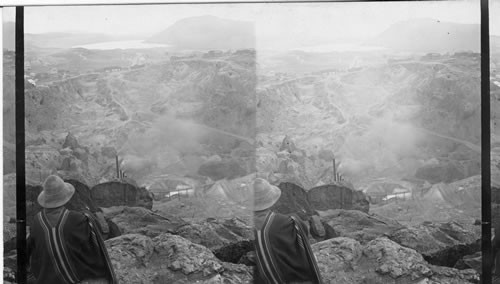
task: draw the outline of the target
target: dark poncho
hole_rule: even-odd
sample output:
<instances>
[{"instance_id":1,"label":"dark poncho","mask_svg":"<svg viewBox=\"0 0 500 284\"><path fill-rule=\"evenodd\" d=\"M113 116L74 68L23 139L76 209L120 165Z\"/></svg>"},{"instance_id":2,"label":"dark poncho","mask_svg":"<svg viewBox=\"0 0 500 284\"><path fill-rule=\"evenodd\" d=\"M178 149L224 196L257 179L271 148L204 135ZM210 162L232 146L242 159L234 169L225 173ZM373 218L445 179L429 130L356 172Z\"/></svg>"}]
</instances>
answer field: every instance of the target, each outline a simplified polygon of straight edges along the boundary
<instances>
[{"instance_id":1,"label":"dark poncho","mask_svg":"<svg viewBox=\"0 0 500 284\"><path fill-rule=\"evenodd\" d=\"M63 209L56 226L52 226L43 210L36 215L28 238L28 255L30 258L30 270L34 277L34 283L77 283L85 279L106 278L112 283L117 283L112 266L101 235L94 219L90 214L82 213Z\"/></svg>"},{"instance_id":2,"label":"dark poncho","mask_svg":"<svg viewBox=\"0 0 500 284\"><path fill-rule=\"evenodd\" d=\"M257 259L257 268L256 283L270 283L274 284L302 282L315 283L321 283L321 279L318 267L307 238L306 229L304 225L298 218L270 212L267 216L261 230L255 230L255 244Z\"/></svg>"}]
</instances>

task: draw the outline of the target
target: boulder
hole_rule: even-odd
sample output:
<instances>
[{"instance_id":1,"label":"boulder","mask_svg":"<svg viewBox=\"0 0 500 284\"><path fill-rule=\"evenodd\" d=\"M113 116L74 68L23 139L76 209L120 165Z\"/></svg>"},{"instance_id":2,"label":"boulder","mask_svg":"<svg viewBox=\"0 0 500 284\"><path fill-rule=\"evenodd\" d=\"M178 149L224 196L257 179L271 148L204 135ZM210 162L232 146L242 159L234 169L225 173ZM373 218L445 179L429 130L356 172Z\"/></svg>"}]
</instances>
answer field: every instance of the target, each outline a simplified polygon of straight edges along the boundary
<instances>
[{"instance_id":1,"label":"boulder","mask_svg":"<svg viewBox=\"0 0 500 284\"><path fill-rule=\"evenodd\" d=\"M68 132L68 133L63 144L62 148L69 148L73 150L74 150L80 147L79 143L78 142L76 137L70 132Z\"/></svg>"},{"instance_id":2,"label":"boulder","mask_svg":"<svg viewBox=\"0 0 500 284\"><path fill-rule=\"evenodd\" d=\"M248 241L243 241L229 244L213 251L214 255L219 259L225 262L245 264L246 265L255 265L250 262L250 259L246 258L248 253L255 250L254 247L253 241L246 240Z\"/></svg>"},{"instance_id":3,"label":"boulder","mask_svg":"<svg viewBox=\"0 0 500 284\"><path fill-rule=\"evenodd\" d=\"M343 237L348 237L356 240L362 243L365 243L382 236L388 236L395 232L404 228L404 226L397 222L387 218L373 214L368 214L358 210L347 210L337 209L335 210L321 211L319 212L321 219L324 223L326 231L325 239L333 238L338 236Z\"/></svg>"},{"instance_id":4,"label":"boulder","mask_svg":"<svg viewBox=\"0 0 500 284\"><path fill-rule=\"evenodd\" d=\"M456 262L464 256L480 251L481 228L472 224L463 223L456 221L451 221L446 223L441 223L425 222L419 225L406 227L390 233L390 239L406 247L414 249L421 254L428 261L432 264L451 267L455 266Z\"/></svg>"},{"instance_id":5,"label":"boulder","mask_svg":"<svg viewBox=\"0 0 500 284\"><path fill-rule=\"evenodd\" d=\"M283 151L285 150L291 153L296 150L298 149L292 139L287 135L286 135L282 141L281 145L280 146L279 151Z\"/></svg>"},{"instance_id":6,"label":"boulder","mask_svg":"<svg viewBox=\"0 0 500 284\"><path fill-rule=\"evenodd\" d=\"M316 215L313 215L309 221L310 225L311 232L314 237L324 238L326 236L326 232L323 224L321 221L320 217Z\"/></svg>"},{"instance_id":7,"label":"boulder","mask_svg":"<svg viewBox=\"0 0 500 284\"><path fill-rule=\"evenodd\" d=\"M91 192L92 198L99 207L125 206L134 207L140 206L148 209L152 209L153 203L153 194L143 188L138 187L131 184L117 181L112 181L110 182L102 183L92 187Z\"/></svg>"},{"instance_id":8,"label":"boulder","mask_svg":"<svg viewBox=\"0 0 500 284\"><path fill-rule=\"evenodd\" d=\"M222 219L209 218L205 220L197 223L192 223L179 228L176 233L177 234L193 242L204 246L212 250L216 250L231 244L252 240L254 239L253 227L249 225L238 218Z\"/></svg>"},{"instance_id":9,"label":"boulder","mask_svg":"<svg viewBox=\"0 0 500 284\"><path fill-rule=\"evenodd\" d=\"M187 223L181 219L176 217L164 214L165 213L158 214L152 211L142 207L137 207L115 206L117 207L104 208L102 209L106 219L111 220L119 229L122 234L141 234L152 238L164 233L176 233L180 227L187 225Z\"/></svg>"},{"instance_id":10,"label":"boulder","mask_svg":"<svg viewBox=\"0 0 500 284\"><path fill-rule=\"evenodd\" d=\"M238 264L243 264L249 266L256 266L257 259L256 254L254 250L252 250L243 255L238 262Z\"/></svg>"},{"instance_id":11,"label":"boulder","mask_svg":"<svg viewBox=\"0 0 500 284\"><path fill-rule=\"evenodd\" d=\"M260 147L256 149L256 168L257 172L262 173L263 173L267 176L271 173L273 173L278 167L278 159L275 152L264 147Z\"/></svg>"},{"instance_id":12,"label":"boulder","mask_svg":"<svg viewBox=\"0 0 500 284\"><path fill-rule=\"evenodd\" d=\"M8 255L5 253L6 251L4 252L3 264L4 264L3 269L3 281L0 281L0 282L5 283L17 283L16 279L17 269L17 255L16 253L12 253Z\"/></svg>"},{"instance_id":13,"label":"boulder","mask_svg":"<svg viewBox=\"0 0 500 284\"><path fill-rule=\"evenodd\" d=\"M292 183L285 182L278 185L281 190L281 195L279 199L271 208L273 211L284 214L296 214L304 220L308 220L309 216L316 215L314 209L308 201L307 194L304 189Z\"/></svg>"},{"instance_id":14,"label":"boulder","mask_svg":"<svg viewBox=\"0 0 500 284\"><path fill-rule=\"evenodd\" d=\"M477 283L479 276L474 270L459 270L451 268L433 266L427 263L421 255L414 250L403 247L385 237L379 237L363 245L359 242L350 238L340 237L316 243L312 245L324 283L343 283L347 284L366 283L447 283Z\"/></svg>"},{"instance_id":15,"label":"boulder","mask_svg":"<svg viewBox=\"0 0 500 284\"><path fill-rule=\"evenodd\" d=\"M242 264L225 263L217 259L211 251L207 248L175 235L165 233L153 238L138 234L129 234L105 241L106 245L117 276L120 283L227 283L252 283L252 269Z\"/></svg>"},{"instance_id":16,"label":"boulder","mask_svg":"<svg viewBox=\"0 0 500 284\"><path fill-rule=\"evenodd\" d=\"M479 273L483 272L482 271L482 255L481 251L471 255L467 255L457 261L454 267L455 268L463 270L466 269L473 269Z\"/></svg>"},{"instance_id":17,"label":"boulder","mask_svg":"<svg viewBox=\"0 0 500 284\"><path fill-rule=\"evenodd\" d=\"M340 184L329 184L310 189L307 193L307 197L310 204L317 210L341 209L358 210L365 212L369 212L369 202L367 197L364 193Z\"/></svg>"}]
</instances>

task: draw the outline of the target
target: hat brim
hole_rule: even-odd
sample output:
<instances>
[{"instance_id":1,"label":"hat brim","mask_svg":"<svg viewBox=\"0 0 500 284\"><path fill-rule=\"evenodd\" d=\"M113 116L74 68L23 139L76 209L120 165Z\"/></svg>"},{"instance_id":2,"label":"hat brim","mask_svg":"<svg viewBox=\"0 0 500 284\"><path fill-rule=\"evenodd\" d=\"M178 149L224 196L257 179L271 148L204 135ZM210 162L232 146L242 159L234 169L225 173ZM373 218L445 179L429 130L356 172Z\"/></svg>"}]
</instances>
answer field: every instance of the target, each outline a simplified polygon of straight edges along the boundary
<instances>
[{"instance_id":1,"label":"hat brim","mask_svg":"<svg viewBox=\"0 0 500 284\"><path fill-rule=\"evenodd\" d=\"M279 199L281 195L281 191L277 186L271 185L270 186L270 187L268 199L264 202L257 202L259 203L254 202L254 207L253 211L261 211L269 208L273 206Z\"/></svg>"},{"instance_id":2,"label":"hat brim","mask_svg":"<svg viewBox=\"0 0 500 284\"><path fill-rule=\"evenodd\" d=\"M62 206L67 203L71 199L75 192L75 190L74 186L68 183L64 183L66 190L65 192L54 197L55 196L49 196L43 191L40 193L37 199L39 204L44 208L56 208Z\"/></svg>"}]
</instances>

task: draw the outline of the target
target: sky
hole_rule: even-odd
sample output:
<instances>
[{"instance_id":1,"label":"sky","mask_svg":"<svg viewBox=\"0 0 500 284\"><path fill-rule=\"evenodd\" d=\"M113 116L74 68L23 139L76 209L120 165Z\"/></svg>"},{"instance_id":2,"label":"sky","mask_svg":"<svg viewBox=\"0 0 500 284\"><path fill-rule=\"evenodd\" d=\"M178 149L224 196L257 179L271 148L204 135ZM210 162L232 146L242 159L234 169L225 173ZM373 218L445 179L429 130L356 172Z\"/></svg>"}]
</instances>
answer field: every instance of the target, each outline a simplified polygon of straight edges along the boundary
<instances>
[{"instance_id":1,"label":"sky","mask_svg":"<svg viewBox=\"0 0 500 284\"><path fill-rule=\"evenodd\" d=\"M378 2L362 3L290 3L286 4L274 3L245 4L159 5L82 6L78 7L64 6L29 7L25 8L25 32L30 33L61 32L84 32L120 35L128 34L150 36L167 28L178 20L191 16L212 15L229 19L251 21L255 23L257 42L280 41L286 42L293 38L308 41L332 42L350 39L366 39L377 35L396 22L416 18L431 18L445 22L468 23L480 24L480 12L479 1L471 0L451 1ZM491 17L491 34L500 34L500 17ZM493 0L490 9L492 15L496 13L500 16L500 0ZM5 8L4 21L14 20L13 8Z\"/></svg>"}]
</instances>

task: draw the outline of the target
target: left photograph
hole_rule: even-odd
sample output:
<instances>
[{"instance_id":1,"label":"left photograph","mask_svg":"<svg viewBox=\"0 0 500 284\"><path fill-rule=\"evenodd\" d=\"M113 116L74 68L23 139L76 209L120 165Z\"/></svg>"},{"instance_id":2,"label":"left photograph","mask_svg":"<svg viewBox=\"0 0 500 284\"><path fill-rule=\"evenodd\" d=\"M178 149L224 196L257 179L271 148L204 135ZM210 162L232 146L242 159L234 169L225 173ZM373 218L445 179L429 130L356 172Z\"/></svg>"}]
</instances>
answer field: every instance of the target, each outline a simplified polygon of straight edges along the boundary
<instances>
[{"instance_id":1,"label":"left photograph","mask_svg":"<svg viewBox=\"0 0 500 284\"><path fill-rule=\"evenodd\" d=\"M219 4L215 5L171 5L52 7L24 7L25 149L16 149L15 108L15 8L3 8L3 199L4 283L16 283L16 151L25 151L27 248L29 253L28 282L39 283L191 283L201 280L213 283L252 283L255 264L253 242L253 195L250 187L255 177L256 95L255 6Z\"/></svg>"}]
</instances>

